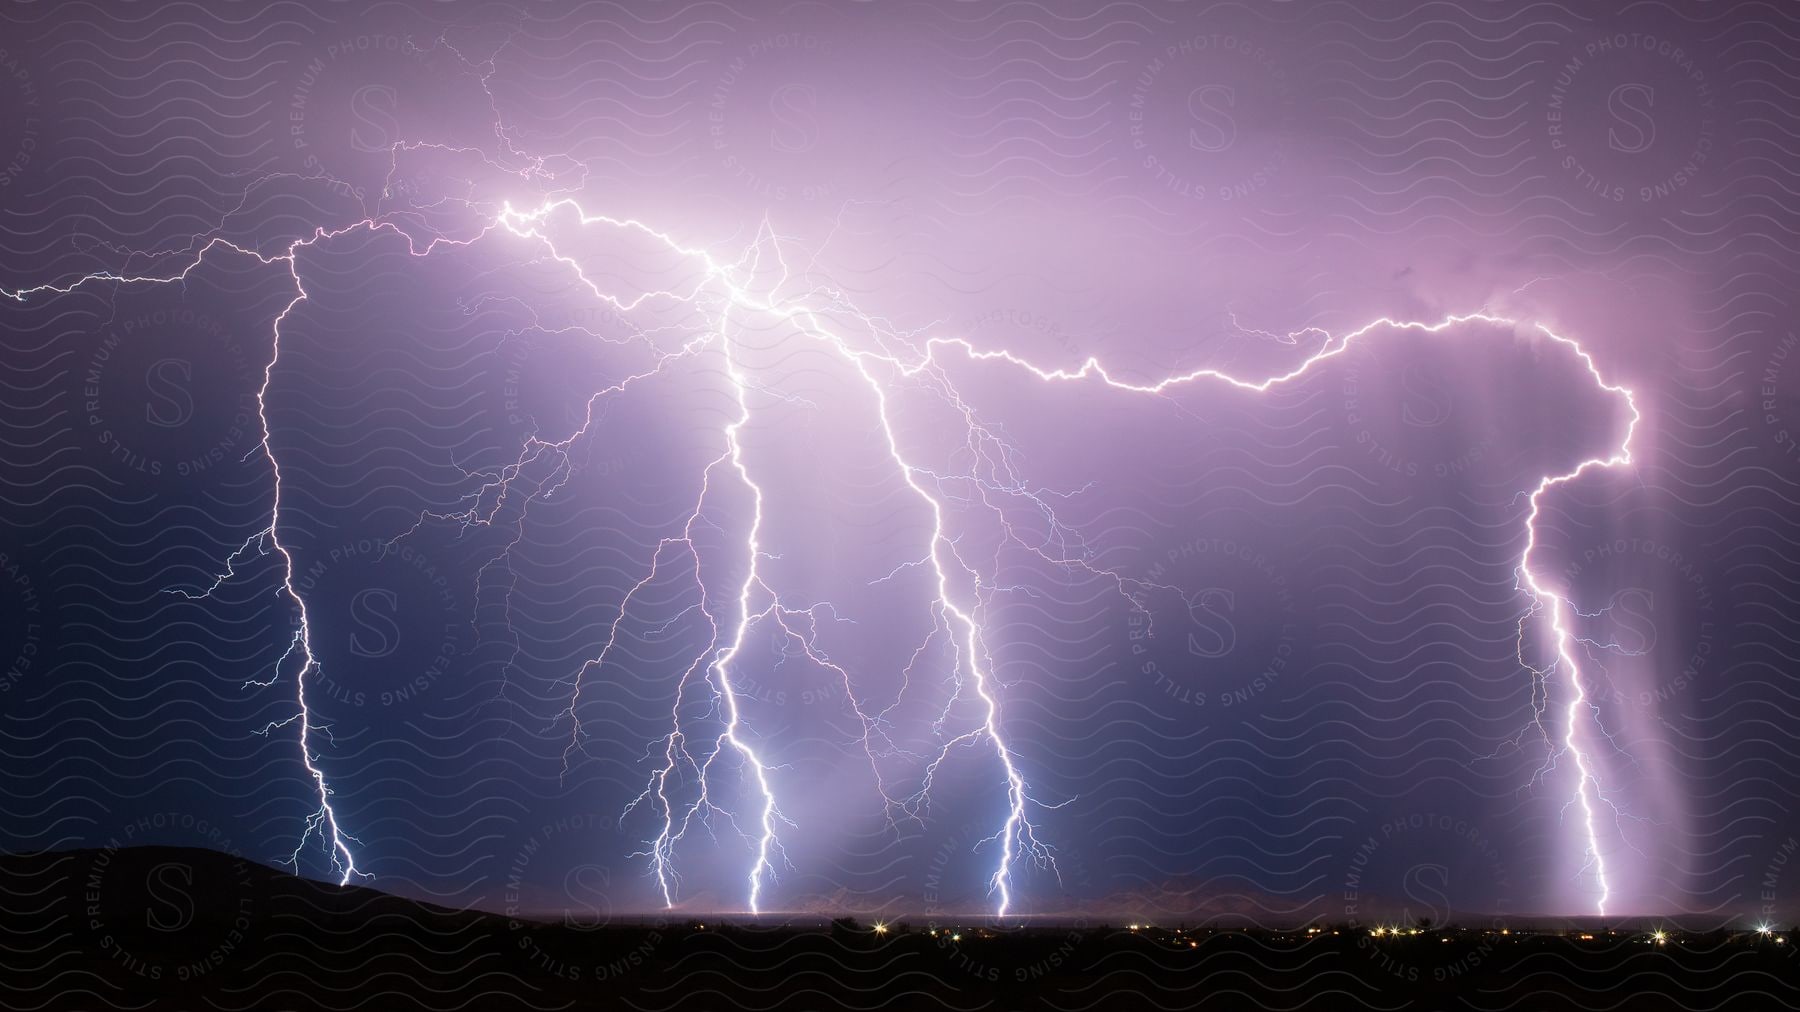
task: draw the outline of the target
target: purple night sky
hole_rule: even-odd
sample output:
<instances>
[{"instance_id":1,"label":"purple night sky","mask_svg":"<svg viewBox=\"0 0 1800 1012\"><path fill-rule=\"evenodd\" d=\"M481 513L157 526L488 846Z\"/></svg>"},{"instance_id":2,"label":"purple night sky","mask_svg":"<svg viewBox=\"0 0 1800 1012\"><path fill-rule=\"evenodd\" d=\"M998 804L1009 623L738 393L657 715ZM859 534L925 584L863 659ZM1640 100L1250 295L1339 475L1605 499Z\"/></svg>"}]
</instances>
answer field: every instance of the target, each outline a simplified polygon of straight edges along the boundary
<instances>
[{"instance_id":1,"label":"purple night sky","mask_svg":"<svg viewBox=\"0 0 1800 1012\"><path fill-rule=\"evenodd\" d=\"M1226 925L1510 915L1680 914L1717 921L1800 916L1793 761L1800 752L1800 510L1796 193L1795 12L1763 4L1422 4L1411 12L1344 3L126 4L11 2L0 35L0 400L0 850L100 847L114 840L205 846L453 906L576 916L728 911L1148 918Z\"/></svg>"}]
</instances>

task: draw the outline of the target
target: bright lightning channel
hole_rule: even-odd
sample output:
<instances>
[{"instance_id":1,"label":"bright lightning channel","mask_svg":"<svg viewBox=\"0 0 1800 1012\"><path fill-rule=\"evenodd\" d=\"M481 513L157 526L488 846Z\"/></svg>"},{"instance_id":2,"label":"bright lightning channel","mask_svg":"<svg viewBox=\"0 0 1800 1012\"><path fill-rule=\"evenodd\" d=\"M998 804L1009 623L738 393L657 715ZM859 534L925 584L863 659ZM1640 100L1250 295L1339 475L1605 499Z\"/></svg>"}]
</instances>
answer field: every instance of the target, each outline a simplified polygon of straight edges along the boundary
<instances>
[{"instance_id":1,"label":"bright lightning channel","mask_svg":"<svg viewBox=\"0 0 1800 1012\"><path fill-rule=\"evenodd\" d=\"M308 297L297 263L300 249L361 229L390 231L407 238L410 253L424 257L442 240L435 239L421 251L405 233L391 224L367 219L339 229L316 228L312 235L292 241L283 254L270 256L216 237L205 243L183 269L172 275L123 275L107 271L86 275L65 286L47 285L8 291L0 288L0 294L21 302L40 294L66 294L89 284L108 282L119 285L183 283L217 246L266 264L285 263L294 285L294 296L275 317L271 326L271 352L255 397L261 434L258 444L245 456L260 453L270 466L273 494L266 527L253 534L226 559L224 568L203 593L173 590L190 599L204 599L237 574L237 564L251 556L273 553L281 559L281 588L297 612L296 629L267 679L251 679L244 684L268 687L280 679L283 668L297 655L300 663L294 673L296 711L291 717L265 725L260 734L295 725L301 761L318 799L318 807L306 817L303 832L288 860L298 871L301 853L315 833L319 836L329 865L343 886L360 874L350 844L358 841L343 829L331 801L333 793L312 743L316 731L330 736L328 726L318 723L307 703L306 678L318 670L305 600L296 585L294 558L281 538L282 504L282 470L272 445L272 433L267 414L267 397L281 354L282 323Z\"/></svg>"},{"instance_id":2,"label":"bright lightning channel","mask_svg":"<svg viewBox=\"0 0 1800 1012\"><path fill-rule=\"evenodd\" d=\"M632 597L659 575L665 549L690 555L712 639L681 677L660 767L627 812L646 802L662 812L662 828L645 853L668 906L678 902L674 850L696 819L726 814L711 801L709 772L728 749L746 766L760 798L754 831L743 834L755 856L746 880L748 910L756 913L782 851L777 826L784 824L767 764L742 717L730 674L752 624L772 619L813 661L851 681L815 642L817 606L786 606L761 575L764 496L746 461L740 434L751 418L749 384L727 333L733 308L774 316L822 342L855 368L870 392L893 466L933 518L933 527L916 565L929 567L935 584L934 625L914 661L942 628L954 644L955 691L945 709L969 686L983 714L978 727L948 739L926 768L920 792L890 805L914 816L927 801L933 777L956 747L988 741L1003 775L1008 811L993 835L1000 854L987 883L1000 917L1013 907L1013 875L1021 858L1054 869L1054 859L1029 817L1036 802L1007 740L981 629L982 577L959 554L946 526L943 500L931 490L946 477L906 459L889 413L885 374L934 382L965 415L971 446L1000 478L968 474L991 509L990 492L1025 498L1061 529L1049 504L1015 478L1005 446L977 420L940 368L938 350L958 350L970 361L1002 361L1043 382L1096 380L1125 394L1154 395L1209 380L1256 393L1299 379L1368 333L1384 328L1435 333L1472 321L1515 328L1520 322L1481 312L1447 317L1435 323L1379 319L1339 338L1312 328L1285 337L1321 334L1320 348L1287 372L1251 381L1208 367L1141 384L1117 379L1094 357L1075 370L1043 368L1008 350L981 350L962 338L929 338L921 348L860 313L853 314L875 333L875 348L857 347L825 322L826 312L850 308L840 293L816 288L797 301L758 296L737 277L747 262L754 268L767 242L782 269L778 292L790 274L766 222L745 258L725 264L637 220L589 214L567 197L522 212L507 205L470 239L434 238L421 247L397 225L374 217L296 240L281 255L266 255L215 237L173 275L130 276L101 271L64 284L0 292L16 300L68 292L92 283L163 284L184 281L215 247L287 267L296 295L273 320L271 351L257 395L262 434L257 449L269 464L274 494L266 526L236 550L202 598L236 575L236 565L251 554L280 556L283 592L297 610L296 630L269 678L253 684L272 685L295 658L295 715L262 729L266 732L295 724L301 759L319 800L291 859L293 863L316 832L341 883L359 875L352 844L331 803L332 790L313 744L315 732L328 734L307 705L306 679L318 671L305 602L294 581L295 561L282 539L282 471L272 444L265 400L281 355L282 324L307 295L298 264L299 251L358 230L391 231L405 239L413 256L427 256L439 245L468 246L498 230L539 243L595 296L624 311L660 297L695 303L715 283L725 298L716 329L659 358L654 368L593 395L583 427L559 442L530 438L519 459L478 490L468 513L432 516L485 525L531 462L557 458L566 481L568 447L589 430L594 402L718 342L740 411L722 431L725 450L704 469L698 498L680 537L659 541L647 575L625 595L604 648L576 674L568 714L574 727L564 765L583 737L575 712L584 673L606 663ZM1525 547L1518 562L1519 588L1532 599L1530 614L1546 613L1558 661L1541 675L1562 673L1571 687L1563 744L1579 771L1573 803L1582 811L1586 857L1599 885L1596 907L1603 915L1611 892L1596 825L1596 807L1607 803L1581 732L1583 710L1599 721L1583 685L1566 616L1574 608L1532 569L1543 495L1591 470L1628 466L1639 413L1631 390L1606 381L1585 348L1539 324L1536 330L1574 351L1599 389L1623 400L1632 417L1612 454L1583 460L1570 471L1544 476L1529 494ZM627 301L602 291L544 231L552 214L572 211L581 226L603 225L638 232L702 266L702 279L691 292L649 291ZM710 611L693 527L700 522L715 470L729 469L752 496L752 515L743 546L747 572L737 591L733 627L721 645L719 619ZM724 725L703 757L692 754L679 710L696 675L709 684ZM686 769L698 776L698 799L680 807L667 795L668 782ZM1026 546L1053 563L1080 566L1126 586L1151 586L1040 547ZM851 693L872 765L883 716L865 714ZM787 624L800 615L815 619L804 633ZM492 511L478 508L488 491L497 493Z\"/></svg>"},{"instance_id":3,"label":"bright lightning channel","mask_svg":"<svg viewBox=\"0 0 1800 1012\"><path fill-rule=\"evenodd\" d=\"M1632 390L1605 380L1590 353L1573 339L1557 334L1541 323L1532 325L1544 336L1573 350L1598 389L1622 400L1630 415L1623 435L1610 454L1584 459L1567 472L1544 476L1528 496L1529 509L1525 519L1526 543L1516 567L1522 589L1532 598L1531 613L1547 612L1558 663L1551 670L1566 673L1571 695L1565 716L1564 749L1573 758L1578 774L1573 803L1579 805L1583 818L1586 866L1593 868L1597 887L1596 911L1604 917L1611 890L1596 824L1596 806L1611 805L1602 795L1594 761L1582 745L1579 732L1584 709L1598 726L1598 707L1589 701L1573 647L1576 639L1568 627L1566 614L1575 608L1545 583L1530 563L1537 544L1543 495L1552 488L1573 481L1587 471L1629 466L1633 460L1631 445L1641 415ZM1097 359L1090 357L1077 371L1042 369L1007 351L978 350L964 339L934 339L930 345L957 347L973 360L1003 360L1047 381L1071 381L1097 376L1109 387L1139 394L1159 394L1178 386L1202 380L1217 380L1258 394L1303 376L1317 364L1342 354L1355 340L1380 327L1438 333L1453 326L1474 322L1510 327L1520 327L1521 321L1480 312L1448 316L1434 324L1381 318L1337 339L1326 333L1320 349L1287 372L1258 380L1245 380L1209 367L1171 376L1149 384L1124 382L1111 376ZM1306 331L1285 336L1290 342ZM1550 672L1533 669L1536 674L1547 677Z\"/></svg>"}]
</instances>

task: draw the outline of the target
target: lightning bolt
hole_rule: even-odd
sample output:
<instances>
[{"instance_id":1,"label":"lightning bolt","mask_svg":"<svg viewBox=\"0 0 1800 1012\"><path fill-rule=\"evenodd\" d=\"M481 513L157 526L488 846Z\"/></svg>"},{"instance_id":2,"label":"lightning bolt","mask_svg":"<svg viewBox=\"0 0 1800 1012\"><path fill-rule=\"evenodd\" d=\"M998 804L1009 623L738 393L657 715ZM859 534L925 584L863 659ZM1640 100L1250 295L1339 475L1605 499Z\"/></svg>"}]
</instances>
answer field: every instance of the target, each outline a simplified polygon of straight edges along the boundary
<instances>
[{"instance_id":1,"label":"lightning bolt","mask_svg":"<svg viewBox=\"0 0 1800 1012\"><path fill-rule=\"evenodd\" d=\"M1566 710L1562 752L1571 756L1578 772L1572 804L1580 807L1585 838L1584 869L1593 868L1597 887L1596 910L1603 917L1611 894L1606 863L1599 840L1596 809L1601 806L1618 811L1604 798L1594 761L1579 731L1590 721L1603 737L1598 707L1589 700L1574 650L1575 637L1568 625L1568 613L1578 613L1572 604L1545 583L1531 562L1538 540L1543 495L1555 487L1572 482L1590 470L1625 467L1633 463L1632 443L1641 415L1631 389L1606 381L1590 353L1575 341L1539 323L1530 325L1549 339L1572 350L1597 388L1622 402L1630 415L1623 434L1609 455L1583 459L1568 471L1544 476L1527 495L1529 508L1524 521L1526 540L1516 568L1519 588L1532 600L1527 616L1546 613L1557 661L1545 670L1526 664L1538 677L1548 679L1553 672L1565 672L1571 696ZM1283 336L1287 344L1307 333L1322 334L1320 349L1286 372L1256 380L1243 379L1216 369L1204 368L1163 378L1153 383L1131 383L1114 378L1096 358L1089 357L1078 370L1043 369L1006 350L980 350L961 338L932 339L931 347L955 347L974 360L1000 360L1023 369L1041 381L1075 381L1096 377L1109 387L1136 394L1160 395L1171 389L1200 381L1219 381L1257 394L1300 378L1320 363L1342 354L1356 340L1379 328L1437 333L1454 326L1474 322L1510 327L1522 326L1521 321L1481 312L1448 316L1434 323L1380 318L1339 338L1313 328Z\"/></svg>"},{"instance_id":2,"label":"lightning bolt","mask_svg":"<svg viewBox=\"0 0 1800 1012\"><path fill-rule=\"evenodd\" d=\"M301 763L318 799L318 807L306 816L304 830L287 862L298 869L301 853L316 833L341 886L360 874L350 844L359 842L343 829L331 801L333 793L312 742L316 733L329 737L329 726L319 722L307 703L306 679L319 671L305 599L295 584L295 558L282 539L282 470L272 445L272 431L267 414L267 397L281 354L282 324L308 296L297 265L300 250L360 230L386 230L407 237L410 253L425 257L443 239L434 239L420 250L406 233L389 223L366 219L338 229L316 228L312 235L293 240L280 255L267 255L218 237L206 241L182 270L168 275L127 275L104 271L85 275L66 285L49 284L14 290L0 289L0 295L22 302L36 295L66 294L97 282L121 285L183 283L205 260L208 253L218 248L255 259L263 265L284 264L294 285L294 296L271 321L271 349L255 399L261 435L257 445L244 458L260 453L269 465L273 493L267 523L225 559L224 568L200 594L174 587L170 592L200 601L237 576L237 565L253 556L277 555L281 563L280 591L296 610L296 623L291 638L267 679L250 679L244 684L265 687L275 684L293 659L299 659L294 673L296 713L259 729L261 734L295 725Z\"/></svg>"},{"instance_id":3,"label":"lightning bolt","mask_svg":"<svg viewBox=\"0 0 1800 1012\"><path fill-rule=\"evenodd\" d=\"M716 332L740 413L724 430L725 451L704 469L700 494L679 538L661 540L653 554L648 574L627 593L602 651L578 676L567 714L575 728L570 750L579 744L580 723L575 711L583 673L604 664L617 639L619 623L636 592L657 578L664 550L679 545L695 557L696 581L702 568L691 532L703 513L715 469L728 465L752 496L752 518L744 543L746 574L737 594L735 622L721 647L717 618L703 605L709 594L701 581L701 608L715 635L679 680L670 733L663 739L663 764L626 812L647 803L662 813L662 828L647 851L666 904L675 904L674 849L696 820L718 811L711 797L713 763L729 749L747 765L761 801L755 833L745 834L756 855L747 880L748 908L757 913L765 880L775 873L774 857L783 853L776 830L783 821L770 780L770 769L750 739L731 680L731 667L754 623L771 619L814 662L841 676L864 730L862 741L880 786L882 779L873 738L885 721L862 710L849 674L815 645L816 622L801 634L786 623L793 615L815 615L817 607L789 608L764 578L759 563L767 556L758 539L764 524L764 495L745 458L740 432L751 419L748 378L742 370L729 335L729 311L742 308L797 325L807 336L821 340L853 366L871 393L891 461L908 488L932 514L933 529L918 564L929 567L935 579L934 634L940 623L956 629L957 664L984 713L980 726L949 740L927 768L921 793L899 802L880 789L891 813L897 806L916 816L937 771L957 746L989 741L1003 774L1009 814L992 838L1000 844L1000 858L989 883L1003 915L1011 903L1010 876L1015 855L1024 852L1047 864L1054 861L1027 817L1028 787L1001 730L999 700L991 684L988 658L972 603L961 601L953 585L959 573L979 588L980 575L958 556L945 527L943 504L930 488L931 472L905 457L889 411L889 392L877 370L886 365L909 377L917 372L892 353L857 348L827 325L812 304L757 296L738 275L756 272L766 245L780 265L778 292L792 275L766 222L743 259L723 265L705 251L683 247L672 238L636 220L589 214L566 198L523 213L506 207L497 221L517 235L547 243L551 257L565 264L593 295L621 309L632 309L651 298L700 299L707 283L716 283L726 299ZM545 229L549 218L566 209L580 225L622 228L652 237L701 266L701 282L688 292L658 291L627 300L603 291L585 275L573 257L560 251ZM702 667L724 726L702 757L691 753L680 713L689 681ZM667 794L670 780L690 769L700 785L697 799L678 807Z\"/></svg>"},{"instance_id":4,"label":"lightning bolt","mask_svg":"<svg viewBox=\"0 0 1800 1012\"><path fill-rule=\"evenodd\" d=\"M813 662L841 677L863 728L862 743L891 816L922 817L936 776L957 749L986 743L998 767L1007 810L991 837L999 852L987 883L1000 917L1014 906L1014 875L1021 860L1054 870L1054 851L1040 839L1031 812L1060 806L1037 801L1005 732L1001 695L980 618L994 588L962 554L946 520L946 484L962 483L999 519L1007 538L1050 562L1114 580L1135 608L1146 582L1094 565L1076 535L1057 520L1051 492L1033 488L1015 470L1010 448L957 393L939 353L958 352L967 361L1004 363L1043 383L1095 382L1124 394L1160 397L1185 386L1214 382L1257 394L1299 379L1377 329L1439 332L1472 321L1516 328L1520 322L1481 312L1446 317L1434 323L1381 318L1340 337L1310 327L1282 339L1321 336L1318 349L1286 372L1251 380L1207 367L1141 384L1118 379L1092 356L1075 369L1041 367L1008 350L979 349L963 338L931 337L921 343L858 311L842 293L821 286L781 297L793 275L766 220L743 257L728 263L635 219L587 213L573 198L559 198L524 211L506 204L467 240L437 236L422 245L393 222L373 216L338 229L318 229L272 256L214 237L178 273L162 275L91 274L69 283L0 292L18 301L95 284L166 284L183 282L216 247L288 269L295 294L271 324L271 351L256 398L262 434L256 449L269 465L273 494L267 524L226 559L224 569L198 599L235 577L241 561L273 553L280 558L281 591L297 612L294 632L269 678L245 683L268 686L293 667L296 713L262 731L295 726L301 760L318 798L291 861L316 834L342 884L359 874L350 836L341 826L314 739L330 732L307 705L306 681L319 671L305 600L295 583L295 560L282 537L282 468L273 447L265 400L280 361L283 324L308 296L298 262L302 250L356 231L388 231L405 238L410 255L425 257L440 245L468 246L498 231L538 244L594 297L624 312L663 299L716 309L716 325L659 356L652 367L592 395L582 426L559 441L530 436L515 461L480 482L463 513L422 513L421 519L493 524L508 497L522 496L526 504L560 490L574 469L568 453L594 426L596 404L680 360L717 349L739 411L721 432L723 450L702 469L699 493L678 535L659 539L642 579L626 592L601 650L575 674L566 715L572 724L564 771L584 740L578 709L584 677L607 665L636 594L662 577L668 557L690 559L701 612L712 634L678 679L669 732L659 742L661 762L625 813L646 805L660 816L661 828L645 850L666 905L678 903L677 847L693 826L719 816L738 830L754 856L745 881L748 910L761 913L764 888L786 860L778 830L788 823L777 802L772 765L742 713L733 670L752 627L770 621ZM817 614L830 604L788 605L764 576L765 498L740 438L752 416L752 386L730 336L734 312L761 314L792 325L852 366L869 393L893 469L932 519L931 530L913 563L932 576L931 630L905 667L907 676L941 631L953 647L950 694L937 724L942 738L955 701L972 697L981 716L973 728L948 736L924 766L919 790L898 800L887 793L879 762L894 751L885 741L886 711L866 713L850 676L817 643ZM1584 688L1567 615L1575 609L1533 568L1544 494L1591 471L1628 466L1639 414L1632 391L1606 381L1585 348L1539 324L1542 335L1572 349L1599 390L1623 400L1631 419L1611 455L1583 460L1567 472L1544 476L1529 493L1517 588L1531 600L1527 616L1545 615L1557 660L1537 676L1564 675L1570 690L1561 751L1574 758L1587 861L1598 882L1597 908L1603 915L1611 893L1596 824L1598 807L1608 806L1582 730L1599 717ZM629 299L604 291L551 236L551 221L566 214L582 229L614 228L652 239L701 268L691 289L646 292ZM894 383L924 383L964 419L972 462L963 473L941 473L906 456L889 408ZM742 546L745 573L725 618L715 612L694 528L705 523L714 480L728 472L749 493L752 509ZM745 830L713 796L714 767L726 754L736 758L755 793L753 828ZM722 730L695 746L682 709L696 685L705 685ZM1048 532L1029 542L1004 510L1008 499L1023 500L1048 523ZM749 284L767 254L778 263L778 281L762 296ZM856 341L828 322L831 312L848 313L870 338ZM671 782L691 776L699 787L695 799L681 804L671 796ZM549 477L527 481L546 461Z\"/></svg>"}]
</instances>

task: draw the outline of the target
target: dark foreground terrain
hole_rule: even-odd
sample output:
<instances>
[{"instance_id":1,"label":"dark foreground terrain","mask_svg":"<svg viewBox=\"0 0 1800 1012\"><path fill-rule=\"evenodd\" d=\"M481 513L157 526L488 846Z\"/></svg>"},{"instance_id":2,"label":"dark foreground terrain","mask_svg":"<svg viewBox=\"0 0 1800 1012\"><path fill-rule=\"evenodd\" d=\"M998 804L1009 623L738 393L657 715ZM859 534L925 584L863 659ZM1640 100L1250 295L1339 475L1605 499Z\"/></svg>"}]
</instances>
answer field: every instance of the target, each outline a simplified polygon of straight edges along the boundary
<instances>
[{"instance_id":1,"label":"dark foreground terrain","mask_svg":"<svg viewBox=\"0 0 1800 1012\"><path fill-rule=\"evenodd\" d=\"M0 1007L12 1009L755 1009L1441 1009L1775 1009L1800 1007L1800 962L1785 931L1667 931L1660 941L1645 925L1527 930L1521 926L1409 930L1376 938L1370 926L1320 924L1286 931L1215 930L1169 925L1050 927L1003 931L979 925L833 923L812 928L692 922L589 925L550 923L435 908L370 890L321 885L211 851L145 848L0 857Z\"/></svg>"}]
</instances>

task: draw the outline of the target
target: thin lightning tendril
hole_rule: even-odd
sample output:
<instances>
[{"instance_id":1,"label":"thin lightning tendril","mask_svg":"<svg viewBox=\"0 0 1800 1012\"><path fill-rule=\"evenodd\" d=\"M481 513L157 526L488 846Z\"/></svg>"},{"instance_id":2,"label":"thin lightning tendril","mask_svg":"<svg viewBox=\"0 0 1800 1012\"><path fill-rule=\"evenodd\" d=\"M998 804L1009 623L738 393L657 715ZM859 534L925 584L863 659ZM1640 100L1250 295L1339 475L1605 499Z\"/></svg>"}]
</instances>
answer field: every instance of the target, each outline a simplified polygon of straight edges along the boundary
<instances>
[{"instance_id":1,"label":"thin lightning tendril","mask_svg":"<svg viewBox=\"0 0 1800 1012\"><path fill-rule=\"evenodd\" d=\"M1552 670L1565 672L1571 696L1565 714L1563 749L1576 765L1577 781L1571 804L1580 807L1585 837L1584 868L1593 868L1598 894L1595 901L1597 912L1604 917L1610 896L1608 874L1596 824L1596 808L1602 804L1618 812L1603 796L1594 761L1580 743L1584 710L1599 729L1598 706L1589 701L1572 645L1579 640L1568 627L1567 614L1577 609L1547 585L1532 567L1544 494L1555 487L1572 482L1589 470L1629 466L1633 460L1631 445L1641 415L1631 389L1605 381L1591 355L1575 340L1556 334L1541 323L1534 328L1548 338L1573 350L1598 389L1622 399L1630 417L1620 441L1609 455L1581 460L1570 471L1544 476L1528 496L1529 509L1524 524L1527 540L1516 567L1521 587L1533 600L1528 615L1547 613L1557 660L1549 670L1529 666L1538 677L1548 678ZM1354 340L1380 327L1436 333L1471 321L1517 328L1521 321L1480 312L1449 316L1434 324L1380 318L1338 339L1325 334L1321 349L1288 371L1260 380L1245 380L1208 367L1145 384L1116 380L1096 358L1089 357L1078 370L1042 369L1005 350L979 350L961 338L932 339L929 345L957 347L974 360L1001 360L1024 369L1043 381L1074 381L1096 376L1109 387L1134 393L1160 395L1173 388L1201 380L1217 380L1257 394L1304 376L1317 364L1342 354ZM1285 336L1289 343L1305 333L1325 333L1313 328Z\"/></svg>"},{"instance_id":2,"label":"thin lightning tendril","mask_svg":"<svg viewBox=\"0 0 1800 1012\"><path fill-rule=\"evenodd\" d=\"M182 270L172 275L123 275L107 271L86 275L65 286L46 285L16 290L0 290L0 294L21 302L37 294L66 294L91 283L110 282L118 285L183 283L204 261L207 253L219 246L267 265L285 263L296 293L271 322L271 349L255 399L261 435L257 445L245 457L260 453L270 466L272 493L267 525L252 535L226 559L225 566L206 589L198 594L178 589L171 591L193 600L205 599L238 574L236 566L253 552L259 556L273 553L281 559L281 591L297 612L296 627L286 650L279 656L268 679L247 681L245 685L270 686L280 679L283 668L297 655L300 664L294 673L296 713L259 729L262 735L295 724L301 761L318 799L318 807L306 817L302 834L288 861L298 870L301 853L315 833L320 837L329 866L343 884L360 875L350 843L360 842L343 829L330 800L333 793L312 743L315 731L330 737L329 726L317 722L306 700L306 678L319 670L305 600L295 583L295 560L281 537L282 469L272 444L273 432L267 413L267 398L281 354L282 324L308 296L298 266L299 250L360 230L388 230L405 237L406 233L390 223L367 219L339 229L316 228L311 236L292 241L282 255L267 255L220 238L209 239ZM407 239L413 255L426 256L440 240L433 240L422 252Z\"/></svg>"},{"instance_id":3,"label":"thin lightning tendril","mask_svg":"<svg viewBox=\"0 0 1800 1012\"><path fill-rule=\"evenodd\" d=\"M1001 917L1013 907L1015 869L1021 859L1054 870L1054 852L1040 840L1030 811L1060 807L1035 800L1003 728L1001 700L980 618L992 588L962 554L947 527L943 486L952 480L972 484L982 505L998 517L1008 539L1050 562L1110 580L1141 611L1140 592L1165 587L1092 565L1048 501L1059 494L1027 486L1014 469L1012 452L961 398L940 361L939 351L960 351L966 361L1005 363L1042 382L1096 381L1123 393L1161 397L1187 385L1213 380L1256 394L1299 379L1380 328L1436 333L1469 322L1518 327L1518 321L1478 312L1426 323L1381 318L1339 338L1312 327L1281 339L1321 335L1320 349L1284 373L1249 381L1209 367L1141 384L1116 378L1094 357L1075 369L1044 369L1007 350L979 349L963 338L931 337L920 344L853 308L840 292L818 287L791 298L756 294L741 277L756 273L767 245L780 266L777 294L792 280L778 241L766 222L742 260L725 264L635 219L590 215L569 197L523 212L506 205L470 239L433 238L422 246L394 222L373 217L296 240L281 255L267 255L216 237L205 244L175 275L90 274L68 284L0 292L18 301L95 284L163 284L184 282L216 246L288 269L296 294L273 320L270 353L256 397L262 436L256 448L268 463L273 489L267 524L233 552L209 587L186 597L202 600L237 575L240 562L273 553L281 559L281 592L296 610L296 630L268 678L245 683L267 687L294 666L296 714L264 728L263 733L295 724L301 760L319 800L290 859L293 864L316 833L340 882L368 873L360 871L313 741L329 732L307 705L306 681L320 670L304 598L295 582L295 560L282 536L282 473L267 412L267 397L280 361L283 323L308 296L298 263L300 251L356 231L390 231L406 240L410 255L427 257L438 245L469 246L497 230L538 244L593 295L622 312L662 299L699 305L721 296L714 328L659 356L652 367L591 395L583 425L560 441L529 436L517 460L482 480L462 513L423 513L420 519L492 525L510 496L527 503L559 491L574 469L568 451L593 428L597 402L717 345L739 412L721 431L724 448L701 472L699 493L679 535L659 539L642 579L625 592L601 650L576 673L566 710L572 728L563 773L585 738L577 711L584 675L607 665L636 594L662 577L668 554L690 558L711 640L679 676L668 734L660 740L661 765L624 813L646 806L660 816L661 828L643 850L667 906L679 900L675 850L692 827L717 815L738 829L754 856L746 881L748 910L760 913L765 886L786 859L777 831L784 824L768 762L742 715L732 676L752 625L768 620L811 661L841 677L863 729L862 741L890 816L921 817L936 776L957 748L987 742L1000 769L1008 811L986 843L998 843L999 854L987 884ZM934 589L930 631L905 665L901 693L926 649L942 634L954 649L949 677L954 687L935 726L942 732L956 701L971 693L981 716L976 727L947 737L923 770L920 790L899 800L887 794L878 760L893 749L875 745L889 710L865 713L849 676L817 642L820 605L785 605L763 575L764 497L740 438L752 417L751 386L731 339L732 313L741 310L789 323L852 365L869 392L892 466L934 522L919 557L901 567L928 569ZM1533 569L1544 494L1593 470L1628 466L1639 413L1631 390L1605 381L1586 349L1538 324L1541 334L1574 350L1599 390L1623 399L1631 420L1614 452L1541 479L1528 496L1524 548L1517 563L1518 587L1531 601L1520 630L1532 615L1546 615L1556 660L1533 676L1563 675L1571 692L1560 751L1572 756L1578 779L1570 804L1581 809L1587 865L1595 875L1602 915L1611 891L1596 824L1598 807L1609 806L1581 731L1600 718L1582 682L1568 616L1575 609ZM702 268L693 290L645 292L629 300L604 292L547 233L552 216L567 211L583 229L603 225L650 238ZM907 459L890 413L891 382L919 380L964 418L973 463L965 474L945 475ZM744 569L725 632L713 608L695 528L704 524L714 477L729 471L751 497L751 517L742 543ZM745 770L758 798L748 832L713 798L711 773L728 751ZM695 755L682 711L695 680L708 685L722 730ZM1037 544L1027 544L1004 510L1004 498L1023 499L1050 527ZM873 348L850 341L826 321L833 311L851 313L873 336ZM680 805L670 795L671 783L691 775L699 784L696 799ZM512 488L545 461L552 470L521 493ZM505 559L523 535L521 530L496 558Z\"/></svg>"}]
</instances>

